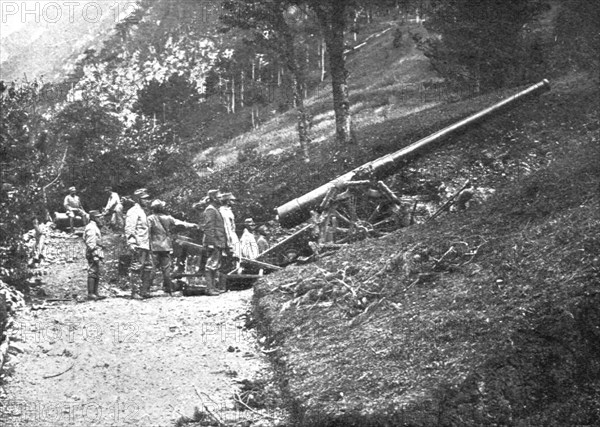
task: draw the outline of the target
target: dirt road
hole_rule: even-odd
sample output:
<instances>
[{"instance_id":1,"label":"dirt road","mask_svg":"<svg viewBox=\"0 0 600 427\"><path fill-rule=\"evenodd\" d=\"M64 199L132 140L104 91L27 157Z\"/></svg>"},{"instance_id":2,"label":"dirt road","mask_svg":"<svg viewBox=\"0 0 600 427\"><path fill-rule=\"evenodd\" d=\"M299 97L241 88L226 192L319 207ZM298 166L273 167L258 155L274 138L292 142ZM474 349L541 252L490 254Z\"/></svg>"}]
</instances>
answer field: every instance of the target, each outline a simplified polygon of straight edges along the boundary
<instances>
[{"instance_id":1,"label":"dirt road","mask_svg":"<svg viewBox=\"0 0 600 427\"><path fill-rule=\"evenodd\" d=\"M11 358L10 366L15 367L12 379L6 386L7 395L3 412L4 425L27 426L169 426L182 414L192 416L195 406L202 407L200 397L212 412L224 419L238 420L249 416L233 409L232 395L236 388L236 380L253 377L266 363L257 351L253 334L242 326L252 290L223 293L220 297L156 298L145 301L112 298L101 302L63 305L43 310L23 312L17 320L17 327L13 333L14 343L24 352Z\"/></svg>"},{"instance_id":2,"label":"dirt road","mask_svg":"<svg viewBox=\"0 0 600 427\"><path fill-rule=\"evenodd\" d=\"M252 379L268 365L257 345L253 330L244 329L245 320L253 289L238 291L231 291L216 297L158 297L143 301L113 297L97 302L61 302L38 310L24 309L16 320L16 327L11 331L12 355L5 368L8 372L0 389L0 426L169 426L183 415L192 417L195 407L206 410L223 421L253 420L261 417L251 412L235 409L232 397L238 386L237 381ZM58 276L69 276L67 294L79 289L79 297L84 296L85 262L81 256L69 263L50 265L45 279L49 282L47 293L56 293Z\"/></svg>"}]
</instances>

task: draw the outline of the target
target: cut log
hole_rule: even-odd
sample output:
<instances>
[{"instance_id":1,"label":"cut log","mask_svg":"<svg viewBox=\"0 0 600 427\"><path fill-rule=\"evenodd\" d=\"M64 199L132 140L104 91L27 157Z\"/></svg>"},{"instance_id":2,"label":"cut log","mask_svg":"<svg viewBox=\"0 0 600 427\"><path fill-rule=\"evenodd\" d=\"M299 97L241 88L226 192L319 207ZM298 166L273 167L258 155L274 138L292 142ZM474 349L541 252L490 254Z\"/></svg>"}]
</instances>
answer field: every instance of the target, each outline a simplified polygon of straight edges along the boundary
<instances>
[{"instance_id":1,"label":"cut log","mask_svg":"<svg viewBox=\"0 0 600 427\"><path fill-rule=\"evenodd\" d=\"M70 228L70 223L68 215L65 213L59 212L55 212L54 221L57 228L62 230ZM82 216L74 216L74 227L82 227L85 225Z\"/></svg>"}]
</instances>

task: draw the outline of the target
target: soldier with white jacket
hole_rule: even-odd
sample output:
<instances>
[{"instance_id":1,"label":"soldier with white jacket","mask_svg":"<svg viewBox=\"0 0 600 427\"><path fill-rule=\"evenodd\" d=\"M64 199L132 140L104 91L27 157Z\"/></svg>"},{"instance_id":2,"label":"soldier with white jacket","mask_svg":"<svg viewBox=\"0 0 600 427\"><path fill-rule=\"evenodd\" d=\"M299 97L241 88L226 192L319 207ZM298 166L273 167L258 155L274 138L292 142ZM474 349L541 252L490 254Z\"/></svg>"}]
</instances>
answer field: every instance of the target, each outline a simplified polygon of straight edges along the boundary
<instances>
[{"instance_id":1,"label":"soldier with white jacket","mask_svg":"<svg viewBox=\"0 0 600 427\"><path fill-rule=\"evenodd\" d=\"M133 198L134 202L134 206L129 209L126 214L125 235L127 240L127 244L133 256L129 274L132 288L132 297L136 297L138 291L137 286L134 282L134 275L139 274L141 279L141 289L139 293L142 298L148 298L152 279L152 265L149 241L149 230L146 213L142 206L147 204L149 196L146 189L139 189L134 192Z\"/></svg>"}]
</instances>

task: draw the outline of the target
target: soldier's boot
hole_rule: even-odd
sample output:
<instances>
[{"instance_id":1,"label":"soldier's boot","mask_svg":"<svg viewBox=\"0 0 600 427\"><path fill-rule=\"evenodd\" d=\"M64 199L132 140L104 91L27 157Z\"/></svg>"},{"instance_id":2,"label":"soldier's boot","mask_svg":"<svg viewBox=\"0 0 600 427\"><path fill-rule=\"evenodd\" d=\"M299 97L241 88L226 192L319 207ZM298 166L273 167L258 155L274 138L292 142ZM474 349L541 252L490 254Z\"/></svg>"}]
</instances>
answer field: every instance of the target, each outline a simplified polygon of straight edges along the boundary
<instances>
[{"instance_id":1,"label":"soldier's boot","mask_svg":"<svg viewBox=\"0 0 600 427\"><path fill-rule=\"evenodd\" d=\"M94 292L95 286L95 278L89 277L88 276L87 282L87 286L88 294L87 299L90 300L95 301L98 299Z\"/></svg>"},{"instance_id":2,"label":"soldier's boot","mask_svg":"<svg viewBox=\"0 0 600 427\"><path fill-rule=\"evenodd\" d=\"M71 234L75 233L74 232L74 219L73 217L69 217L69 221Z\"/></svg>"},{"instance_id":3,"label":"soldier's boot","mask_svg":"<svg viewBox=\"0 0 600 427\"><path fill-rule=\"evenodd\" d=\"M129 274L129 279L131 290L131 295L132 299L139 298L139 287L137 281L137 277L138 275L130 271Z\"/></svg>"},{"instance_id":4,"label":"soldier's boot","mask_svg":"<svg viewBox=\"0 0 600 427\"><path fill-rule=\"evenodd\" d=\"M219 295L219 293L215 288L215 277L216 271L206 270L205 272L205 276L207 284L207 288L206 295L210 296L214 296Z\"/></svg>"},{"instance_id":5,"label":"soldier's boot","mask_svg":"<svg viewBox=\"0 0 600 427\"><path fill-rule=\"evenodd\" d=\"M218 285L216 290L220 293L224 293L227 292L227 275L221 272L216 272L216 281Z\"/></svg>"},{"instance_id":6,"label":"soldier's boot","mask_svg":"<svg viewBox=\"0 0 600 427\"><path fill-rule=\"evenodd\" d=\"M97 278L95 278L94 283L94 295L98 298L96 299L101 300L106 299L106 296L102 296L100 295L98 290L99 288L99 279Z\"/></svg>"},{"instance_id":7,"label":"soldier's boot","mask_svg":"<svg viewBox=\"0 0 600 427\"><path fill-rule=\"evenodd\" d=\"M173 283L171 279L169 278L165 278L163 283L163 287L164 291L170 295L172 295L173 291Z\"/></svg>"},{"instance_id":8,"label":"soldier's boot","mask_svg":"<svg viewBox=\"0 0 600 427\"><path fill-rule=\"evenodd\" d=\"M153 279L153 275L152 271L144 270L143 270L141 274L141 289L140 294L142 298L150 298L150 290Z\"/></svg>"}]
</instances>

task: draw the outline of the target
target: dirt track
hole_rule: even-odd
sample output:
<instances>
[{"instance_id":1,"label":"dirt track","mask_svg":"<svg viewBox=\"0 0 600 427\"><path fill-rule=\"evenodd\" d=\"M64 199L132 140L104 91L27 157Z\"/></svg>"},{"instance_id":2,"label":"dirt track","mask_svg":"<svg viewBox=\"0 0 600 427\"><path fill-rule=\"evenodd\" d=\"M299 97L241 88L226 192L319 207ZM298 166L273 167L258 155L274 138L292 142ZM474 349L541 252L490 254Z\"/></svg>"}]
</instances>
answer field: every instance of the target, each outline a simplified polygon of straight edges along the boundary
<instances>
[{"instance_id":1,"label":"dirt track","mask_svg":"<svg viewBox=\"0 0 600 427\"><path fill-rule=\"evenodd\" d=\"M257 347L254 332L243 328L253 289L229 292L216 297L158 297L144 301L121 298L111 298L98 302L63 303L37 310L26 309L17 317L11 340L16 345L7 368L12 374L4 387L0 426L169 426L182 415L192 416L195 407L206 405L213 414L225 421L258 418L249 412L234 409L232 397L238 380L251 379L268 364ZM69 275L69 292L77 288L80 297L84 296L85 261L79 256L74 263L50 266L47 279L56 292L56 277Z\"/></svg>"}]
</instances>

